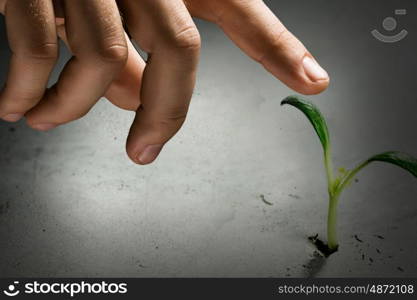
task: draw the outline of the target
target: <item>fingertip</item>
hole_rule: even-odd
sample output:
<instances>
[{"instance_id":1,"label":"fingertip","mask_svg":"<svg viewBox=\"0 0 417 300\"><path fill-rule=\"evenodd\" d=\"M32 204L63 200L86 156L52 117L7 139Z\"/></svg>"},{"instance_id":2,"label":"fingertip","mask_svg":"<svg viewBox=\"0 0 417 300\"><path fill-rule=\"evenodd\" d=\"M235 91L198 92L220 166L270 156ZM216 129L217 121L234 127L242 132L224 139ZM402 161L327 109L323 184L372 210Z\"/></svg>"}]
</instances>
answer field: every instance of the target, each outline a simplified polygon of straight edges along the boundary
<instances>
[{"instance_id":1,"label":"fingertip","mask_svg":"<svg viewBox=\"0 0 417 300\"><path fill-rule=\"evenodd\" d=\"M294 89L296 91L304 95L316 95L321 93L325 91L328 87L330 83L330 79L328 78L315 82L306 82L299 87Z\"/></svg>"},{"instance_id":2,"label":"fingertip","mask_svg":"<svg viewBox=\"0 0 417 300\"><path fill-rule=\"evenodd\" d=\"M9 114L2 117L1 119L5 120L3 121L14 123L19 121L23 118L23 114L17 113L13 113L15 114Z\"/></svg>"},{"instance_id":3,"label":"fingertip","mask_svg":"<svg viewBox=\"0 0 417 300\"><path fill-rule=\"evenodd\" d=\"M59 125L52 123L36 123L38 124L27 123L28 126L35 130L39 131L43 131L43 132L51 130L57 127Z\"/></svg>"},{"instance_id":4,"label":"fingertip","mask_svg":"<svg viewBox=\"0 0 417 300\"><path fill-rule=\"evenodd\" d=\"M326 70L322 67L319 64L314 58L307 54L302 60L300 66L297 71L293 73L293 80L288 80L287 82L288 86L297 92L306 95L315 95L320 93L326 90L330 83L330 78Z\"/></svg>"},{"instance_id":5,"label":"fingertip","mask_svg":"<svg viewBox=\"0 0 417 300\"><path fill-rule=\"evenodd\" d=\"M313 82L319 82L324 80L328 80L329 77L327 72L320 65L316 60L311 57L307 55L303 58L302 62L303 68L305 73L309 79Z\"/></svg>"},{"instance_id":6,"label":"fingertip","mask_svg":"<svg viewBox=\"0 0 417 300\"><path fill-rule=\"evenodd\" d=\"M158 144L148 145L136 147L130 143L128 142L126 147L127 153L130 159L135 163L139 165L147 165L152 163L156 160L160 153L163 147L163 144Z\"/></svg>"},{"instance_id":7,"label":"fingertip","mask_svg":"<svg viewBox=\"0 0 417 300\"><path fill-rule=\"evenodd\" d=\"M136 160L139 164L146 165L152 163L158 156L162 149L163 145L162 144L158 144L156 145L147 145L141 152L137 154L136 159Z\"/></svg>"}]
</instances>

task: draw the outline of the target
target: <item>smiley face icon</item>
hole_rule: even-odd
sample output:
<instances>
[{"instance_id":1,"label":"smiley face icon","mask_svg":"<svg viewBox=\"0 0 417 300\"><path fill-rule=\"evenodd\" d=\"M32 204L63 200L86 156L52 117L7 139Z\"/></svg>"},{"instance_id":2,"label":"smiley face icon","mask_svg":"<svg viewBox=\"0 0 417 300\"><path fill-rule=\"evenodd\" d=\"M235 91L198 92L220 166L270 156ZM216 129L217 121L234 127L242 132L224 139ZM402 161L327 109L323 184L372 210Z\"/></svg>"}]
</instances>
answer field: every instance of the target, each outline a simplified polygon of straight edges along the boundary
<instances>
[{"instance_id":1,"label":"smiley face icon","mask_svg":"<svg viewBox=\"0 0 417 300\"><path fill-rule=\"evenodd\" d=\"M7 289L3 291L6 296L12 297L17 296L20 292L16 287L19 283L20 282L16 281L14 283L9 285Z\"/></svg>"},{"instance_id":2,"label":"smiley face icon","mask_svg":"<svg viewBox=\"0 0 417 300\"><path fill-rule=\"evenodd\" d=\"M404 29L402 30L398 33L394 35L387 35L383 34L376 29L375 29L370 33L378 40L385 43L394 43L398 42L402 40L408 35L408 31ZM396 19L392 17L386 17L383 21L382 25L384 29L388 32L392 32L396 29L398 24ZM394 11L396 15L406 15L407 13L405 9L398 9Z\"/></svg>"}]
</instances>

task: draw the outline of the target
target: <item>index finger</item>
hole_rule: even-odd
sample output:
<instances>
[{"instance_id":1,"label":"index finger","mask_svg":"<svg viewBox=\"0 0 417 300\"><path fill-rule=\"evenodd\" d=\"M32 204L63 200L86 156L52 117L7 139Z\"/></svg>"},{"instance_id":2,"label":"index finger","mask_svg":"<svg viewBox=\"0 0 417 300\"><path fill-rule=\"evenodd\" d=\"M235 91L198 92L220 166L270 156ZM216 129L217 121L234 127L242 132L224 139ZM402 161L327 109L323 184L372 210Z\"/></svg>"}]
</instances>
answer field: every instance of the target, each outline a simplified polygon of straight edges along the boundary
<instances>
[{"instance_id":1,"label":"index finger","mask_svg":"<svg viewBox=\"0 0 417 300\"><path fill-rule=\"evenodd\" d=\"M329 83L329 77L327 73L317 62L312 55L298 39L286 28L269 8L260 0L232 0L228 1L218 0L207 2L203 0L194 0L189 2L188 6L193 15L201 16L200 5L209 6L207 11L211 11L213 13L202 16L219 25L223 30L234 42L238 46L249 56L256 61L260 63L271 73L292 89L304 94L316 94L321 92L326 89Z\"/></svg>"}]
</instances>

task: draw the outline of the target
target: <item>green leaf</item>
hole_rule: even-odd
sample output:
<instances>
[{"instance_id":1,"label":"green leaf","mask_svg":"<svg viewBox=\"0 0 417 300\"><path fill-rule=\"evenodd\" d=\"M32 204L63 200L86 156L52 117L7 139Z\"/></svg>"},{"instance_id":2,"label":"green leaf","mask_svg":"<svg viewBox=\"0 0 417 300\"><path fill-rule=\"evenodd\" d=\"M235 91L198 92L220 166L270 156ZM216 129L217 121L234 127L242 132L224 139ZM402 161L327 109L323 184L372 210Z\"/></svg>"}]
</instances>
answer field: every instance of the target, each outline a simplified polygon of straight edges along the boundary
<instances>
[{"instance_id":1,"label":"green leaf","mask_svg":"<svg viewBox=\"0 0 417 300\"><path fill-rule=\"evenodd\" d=\"M334 194L336 186L333 182L333 171L331 155L330 138L328 128L325 120L319 109L315 105L309 101L302 98L298 96L290 96L282 100L281 105L287 104L295 107L302 111L309 120L313 126L320 140L323 147L324 153L324 160L325 166L328 182L328 191L330 195Z\"/></svg>"},{"instance_id":2,"label":"green leaf","mask_svg":"<svg viewBox=\"0 0 417 300\"><path fill-rule=\"evenodd\" d=\"M297 108L303 112L309 120L313 126L320 140L325 152L327 152L330 147L330 140L328 128L325 120L319 109L315 105L309 101L302 98L298 96L289 96L282 101L281 104L282 105L288 104Z\"/></svg>"},{"instance_id":3,"label":"green leaf","mask_svg":"<svg viewBox=\"0 0 417 300\"><path fill-rule=\"evenodd\" d=\"M409 172L416 177L417 177L417 158L405 153L394 151L389 151L391 152L387 152L373 156L366 161L370 163L376 161L384 162L388 163L393 164L404 169Z\"/></svg>"},{"instance_id":4,"label":"green leaf","mask_svg":"<svg viewBox=\"0 0 417 300\"><path fill-rule=\"evenodd\" d=\"M362 163L354 169L335 187L336 191L336 194L340 194L346 186L348 186L355 176L360 171L368 165L373 162L383 162L392 164L402 168L409 172L414 176L417 177L417 158L405 153L396 151L390 151L373 156Z\"/></svg>"}]
</instances>

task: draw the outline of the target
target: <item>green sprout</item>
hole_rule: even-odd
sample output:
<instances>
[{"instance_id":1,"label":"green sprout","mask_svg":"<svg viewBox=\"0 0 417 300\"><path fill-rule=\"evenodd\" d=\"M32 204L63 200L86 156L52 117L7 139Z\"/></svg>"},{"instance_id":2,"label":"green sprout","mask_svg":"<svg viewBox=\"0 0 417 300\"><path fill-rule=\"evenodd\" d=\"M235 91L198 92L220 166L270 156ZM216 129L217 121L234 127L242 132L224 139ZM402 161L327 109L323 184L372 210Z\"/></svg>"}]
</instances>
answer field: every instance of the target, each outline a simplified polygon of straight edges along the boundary
<instances>
[{"instance_id":1,"label":"green sprout","mask_svg":"<svg viewBox=\"0 0 417 300\"><path fill-rule=\"evenodd\" d=\"M337 225L337 209L340 196L343 191L354 179L358 172L368 165L373 162L383 162L393 164L406 170L417 178L417 159L407 154L395 151L386 152L373 156L359 164L358 166L350 170L340 168L337 176L335 176L332 162L330 136L326 122L323 116L317 107L312 103L297 96L289 96L282 101L281 105L287 104L295 107L302 111L312 124L319 138L324 150L324 163L327 177L329 201L328 206L327 233L327 245L318 239L318 235L310 238L320 251L327 256L338 250Z\"/></svg>"}]
</instances>

